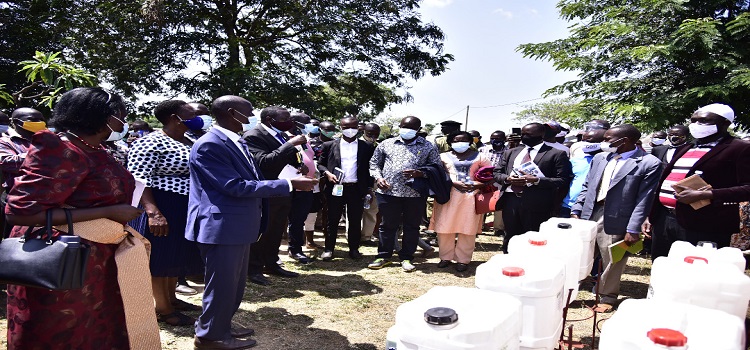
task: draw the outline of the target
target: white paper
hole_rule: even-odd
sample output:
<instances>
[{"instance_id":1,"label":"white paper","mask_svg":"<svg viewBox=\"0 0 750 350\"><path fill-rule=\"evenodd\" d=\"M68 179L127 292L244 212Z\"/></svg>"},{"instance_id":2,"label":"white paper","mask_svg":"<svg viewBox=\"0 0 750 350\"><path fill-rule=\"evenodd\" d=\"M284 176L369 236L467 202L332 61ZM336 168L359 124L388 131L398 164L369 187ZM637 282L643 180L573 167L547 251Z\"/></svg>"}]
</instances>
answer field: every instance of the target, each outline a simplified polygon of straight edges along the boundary
<instances>
[{"instance_id":1,"label":"white paper","mask_svg":"<svg viewBox=\"0 0 750 350\"><path fill-rule=\"evenodd\" d=\"M282 170L279 175L277 179L293 179L298 177L301 176L297 168L287 164Z\"/></svg>"},{"instance_id":2,"label":"white paper","mask_svg":"<svg viewBox=\"0 0 750 350\"><path fill-rule=\"evenodd\" d=\"M131 205L134 207L138 207L143 193L146 186L146 180L138 178L135 178L135 188L132 199Z\"/></svg>"}]
</instances>

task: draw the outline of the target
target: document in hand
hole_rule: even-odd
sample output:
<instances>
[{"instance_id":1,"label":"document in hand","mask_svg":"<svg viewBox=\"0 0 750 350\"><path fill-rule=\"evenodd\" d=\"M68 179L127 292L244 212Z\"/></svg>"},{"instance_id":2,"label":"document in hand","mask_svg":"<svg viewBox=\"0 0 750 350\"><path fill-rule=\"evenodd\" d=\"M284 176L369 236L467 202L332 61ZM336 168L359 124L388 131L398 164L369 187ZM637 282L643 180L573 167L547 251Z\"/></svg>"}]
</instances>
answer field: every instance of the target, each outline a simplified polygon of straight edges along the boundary
<instances>
[{"instance_id":1,"label":"document in hand","mask_svg":"<svg viewBox=\"0 0 750 350\"><path fill-rule=\"evenodd\" d=\"M544 178L545 176L539 168L533 161L528 161L530 162L523 163L518 166L513 168L515 172L521 175L531 175L540 178Z\"/></svg>"},{"instance_id":2,"label":"document in hand","mask_svg":"<svg viewBox=\"0 0 750 350\"><path fill-rule=\"evenodd\" d=\"M708 186L710 189L710 185L703 180L699 175L695 174L675 183L672 186L675 192L679 193L681 191L674 187L679 186L685 187L695 190L697 190ZM708 199L704 199L690 204L693 209L696 210L706 206L712 202Z\"/></svg>"},{"instance_id":3,"label":"document in hand","mask_svg":"<svg viewBox=\"0 0 750 350\"><path fill-rule=\"evenodd\" d=\"M624 256L626 252L630 252L632 254L636 254L643 249L643 241L642 238L629 247L624 240L619 241L610 245L609 247L611 263L613 264L620 261Z\"/></svg>"}]
</instances>

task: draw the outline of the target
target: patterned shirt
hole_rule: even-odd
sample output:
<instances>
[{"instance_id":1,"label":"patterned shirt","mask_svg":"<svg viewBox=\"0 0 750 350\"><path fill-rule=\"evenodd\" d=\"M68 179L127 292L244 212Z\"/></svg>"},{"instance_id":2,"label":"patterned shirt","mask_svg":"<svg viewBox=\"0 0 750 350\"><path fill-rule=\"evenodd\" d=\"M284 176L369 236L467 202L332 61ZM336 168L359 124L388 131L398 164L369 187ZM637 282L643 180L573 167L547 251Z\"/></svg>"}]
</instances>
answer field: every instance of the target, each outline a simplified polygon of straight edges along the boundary
<instances>
[{"instance_id":1,"label":"patterned shirt","mask_svg":"<svg viewBox=\"0 0 750 350\"><path fill-rule=\"evenodd\" d=\"M493 167L499 167L501 162L503 153L507 150L507 147L503 144L500 150L495 150L491 143L479 148L479 152L485 154L490 160Z\"/></svg>"},{"instance_id":2,"label":"patterned shirt","mask_svg":"<svg viewBox=\"0 0 750 350\"><path fill-rule=\"evenodd\" d=\"M420 197L420 194L406 184L407 180L402 174L403 170L417 169L429 164L440 164L441 162L437 148L431 143L427 142L424 138L417 136L417 139L410 143L406 144L400 137L396 137L385 140L378 144L370 161L370 173L376 181L382 177L391 185L390 189L384 190L377 188L376 192L387 195L398 197Z\"/></svg>"},{"instance_id":3,"label":"patterned shirt","mask_svg":"<svg viewBox=\"0 0 750 350\"><path fill-rule=\"evenodd\" d=\"M190 147L172 138L161 131L157 131L148 134L134 141L129 151L128 158L128 169L136 178L145 179L147 187L153 188L185 195L189 195L189 161Z\"/></svg>"},{"instance_id":4,"label":"patterned shirt","mask_svg":"<svg viewBox=\"0 0 750 350\"><path fill-rule=\"evenodd\" d=\"M8 129L8 135L3 135L0 139L0 168L3 180L2 187L7 191L12 188L16 177L20 175L21 166L25 159L27 151L32 142L23 138L14 129Z\"/></svg>"},{"instance_id":5,"label":"patterned shirt","mask_svg":"<svg viewBox=\"0 0 750 350\"><path fill-rule=\"evenodd\" d=\"M683 156L676 160L671 171L662 183L659 194L659 202L666 207L674 209L677 203L674 195L675 191L671 186L685 178L690 170L698 161L701 158L711 150L711 147L700 145L702 146L695 147L686 152Z\"/></svg>"}]
</instances>

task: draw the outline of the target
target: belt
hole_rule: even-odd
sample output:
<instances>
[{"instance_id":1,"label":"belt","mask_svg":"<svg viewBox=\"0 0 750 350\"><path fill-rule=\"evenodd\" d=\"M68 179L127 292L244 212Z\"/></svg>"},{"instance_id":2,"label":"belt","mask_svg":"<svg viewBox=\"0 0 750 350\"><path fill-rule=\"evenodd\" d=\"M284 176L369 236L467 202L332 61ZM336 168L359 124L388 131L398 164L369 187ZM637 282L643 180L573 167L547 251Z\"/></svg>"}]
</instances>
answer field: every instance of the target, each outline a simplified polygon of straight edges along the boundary
<instances>
[{"instance_id":1,"label":"belt","mask_svg":"<svg viewBox=\"0 0 750 350\"><path fill-rule=\"evenodd\" d=\"M351 186L359 184L356 182L347 182L345 183L341 183L341 185L346 186Z\"/></svg>"}]
</instances>

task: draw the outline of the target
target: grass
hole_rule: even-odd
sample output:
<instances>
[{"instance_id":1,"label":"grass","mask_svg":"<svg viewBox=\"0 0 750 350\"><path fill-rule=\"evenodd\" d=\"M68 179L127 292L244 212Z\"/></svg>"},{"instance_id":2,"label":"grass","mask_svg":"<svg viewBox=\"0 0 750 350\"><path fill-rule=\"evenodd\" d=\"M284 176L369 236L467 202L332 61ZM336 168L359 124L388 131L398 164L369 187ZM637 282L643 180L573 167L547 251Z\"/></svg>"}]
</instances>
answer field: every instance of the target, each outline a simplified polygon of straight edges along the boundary
<instances>
[{"instance_id":1,"label":"grass","mask_svg":"<svg viewBox=\"0 0 750 350\"><path fill-rule=\"evenodd\" d=\"M244 300L235 317L236 322L255 329L259 349L354 349L367 350L384 349L387 329L394 324L396 307L421 295L434 286L454 286L474 287L474 273L477 266L499 252L502 238L490 235L478 235L473 261L468 271L458 274L452 266L440 270L435 266L439 261L436 255L428 259L416 258L417 271L407 274L396 264L377 270L367 270L367 264L374 259L377 247L362 247L364 259L357 261L348 258L344 240L341 234L333 261L318 261L306 266L298 265L281 253L285 267L302 275L298 278L285 279L271 276L272 286L259 286L248 282ZM574 325L574 340L584 342L577 349L589 349L593 325L592 313L589 308L594 304L594 296L590 291L593 283L586 281L582 284L576 301L571 304L568 318L577 321L568 323ZM623 277L622 298L644 298L648 288L651 259L636 257L630 259ZM193 349L193 327L176 327L160 324L163 349ZM5 293L1 295L0 306L3 318L0 322L0 346L5 347L6 322L5 317ZM200 306L200 295L179 298ZM600 314L598 320L600 325L612 314ZM316 241L322 243L322 233L316 233ZM191 312L190 316L197 317L200 312Z\"/></svg>"}]
</instances>

